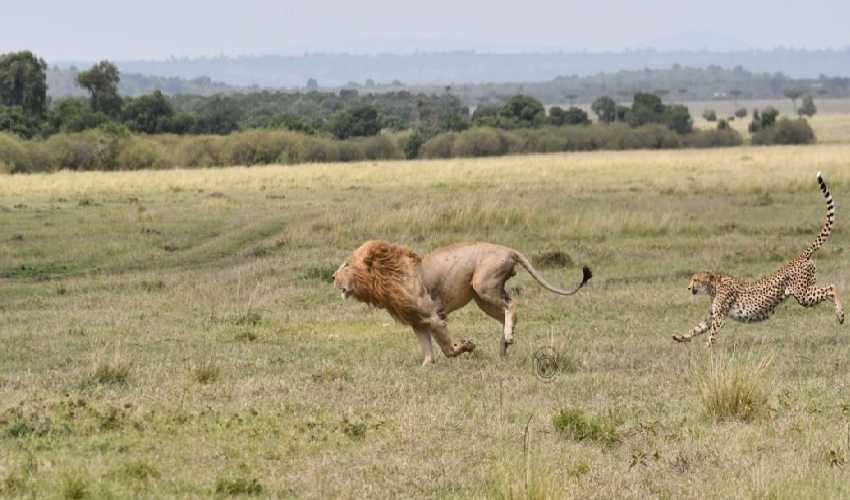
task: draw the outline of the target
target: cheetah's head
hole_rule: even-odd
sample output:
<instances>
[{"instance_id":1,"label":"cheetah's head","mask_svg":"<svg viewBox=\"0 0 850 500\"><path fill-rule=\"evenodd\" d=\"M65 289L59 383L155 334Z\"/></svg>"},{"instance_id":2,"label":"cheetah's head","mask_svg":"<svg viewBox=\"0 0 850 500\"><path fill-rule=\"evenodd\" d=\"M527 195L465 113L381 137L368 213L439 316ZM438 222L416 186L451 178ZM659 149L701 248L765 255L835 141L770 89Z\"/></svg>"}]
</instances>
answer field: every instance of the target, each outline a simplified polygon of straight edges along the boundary
<instances>
[{"instance_id":1,"label":"cheetah's head","mask_svg":"<svg viewBox=\"0 0 850 500\"><path fill-rule=\"evenodd\" d=\"M716 279L714 274L707 272L699 272L692 275L689 281L688 290L694 295L700 293L712 295L714 294L715 288L714 283Z\"/></svg>"}]
</instances>

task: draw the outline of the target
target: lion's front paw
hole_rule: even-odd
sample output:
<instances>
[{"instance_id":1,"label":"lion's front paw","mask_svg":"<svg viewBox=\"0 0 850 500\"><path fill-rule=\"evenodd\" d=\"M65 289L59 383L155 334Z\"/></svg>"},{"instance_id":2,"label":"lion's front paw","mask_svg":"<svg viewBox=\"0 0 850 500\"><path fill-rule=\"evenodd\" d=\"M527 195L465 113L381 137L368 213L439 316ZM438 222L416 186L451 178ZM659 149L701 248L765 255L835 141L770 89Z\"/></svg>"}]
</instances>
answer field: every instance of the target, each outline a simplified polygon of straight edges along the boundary
<instances>
[{"instance_id":1,"label":"lion's front paw","mask_svg":"<svg viewBox=\"0 0 850 500\"><path fill-rule=\"evenodd\" d=\"M682 343L686 342L690 342L691 338L683 335L673 335L672 337L674 341Z\"/></svg>"}]
</instances>

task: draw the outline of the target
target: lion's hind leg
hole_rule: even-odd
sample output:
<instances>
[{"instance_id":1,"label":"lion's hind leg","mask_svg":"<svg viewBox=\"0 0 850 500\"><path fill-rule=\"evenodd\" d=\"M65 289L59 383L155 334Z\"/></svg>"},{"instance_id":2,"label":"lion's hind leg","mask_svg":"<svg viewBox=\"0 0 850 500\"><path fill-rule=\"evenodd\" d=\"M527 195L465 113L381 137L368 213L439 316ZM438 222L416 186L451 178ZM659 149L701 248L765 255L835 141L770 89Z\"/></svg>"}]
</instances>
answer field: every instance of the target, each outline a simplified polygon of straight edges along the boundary
<instances>
[{"instance_id":1,"label":"lion's hind leg","mask_svg":"<svg viewBox=\"0 0 850 500\"><path fill-rule=\"evenodd\" d=\"M505 300L495 301L490 298L486 299L476 293L474 299L479 308L502 325L503 329L500 346L501 355L507 354L507 347L513 343L513 332L516 321L516 302L509 299Z\"/></svg>"}]
</instances>

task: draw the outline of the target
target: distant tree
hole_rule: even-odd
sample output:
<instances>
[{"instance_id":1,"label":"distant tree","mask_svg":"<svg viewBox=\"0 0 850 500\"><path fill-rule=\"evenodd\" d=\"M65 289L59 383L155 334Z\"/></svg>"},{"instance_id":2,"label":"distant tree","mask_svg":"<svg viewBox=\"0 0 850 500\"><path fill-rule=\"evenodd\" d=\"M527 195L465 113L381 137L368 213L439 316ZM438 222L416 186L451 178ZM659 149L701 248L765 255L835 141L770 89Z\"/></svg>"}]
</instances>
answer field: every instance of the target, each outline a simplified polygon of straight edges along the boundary
<instances>
[{"instance_id":1,"label":"distant tree","mask_svg":"<svg viewBox=\"0 0 850 500\"><path fill-rule=\"evenodd\" d=\"M573 93L569 93L564 95L565 99L567 99L567 100L571 106L573 105L575 100L578 96L577 94Z\"/></svg>"},{"instance_id":2,"label":"distant tree","mask_svg":"<svg viewBox=\"0 0 850 500\"><path fill-rule=\"evenodd\" d=\"M664 124L670 129L680 134L686 134L692 132L693 128L693 122L689 110L686 106L679 104L664 107Z\"/></svg>"},{"instance_id":3,"label":"distant tree","mask_svg":"<svg viewBox=\"0 0 850 500\"><path fill-rule=\"evenodd\" d=\"M123 115L123 120L130 130L150 134L161 132L165 132L169 125L168 118L174 113L172 108L166 97L158 90L151 94L128 99L124 106Z\"/></svg>"},{"instance_id":4,"label":"distant tree","mask_svg":"<svg viewBox=\"0 0 850 500\"><path fill-rule=\"evenodd\" d=\"M10 107L4 106L0 106L0 132L8 132L19 136L26 139L30 139L39 132L40 127L35 117L24 112L20 106Z\"/></svg>"},{"instance_id":5,"label":"distant tree","mask_svg":"<svg viewBox=\"0 0 850 500\"><path fill-rule=\"evenodd\" d=\"M472 115L472 123L477 126L499 127L499 121L500 107L492 105L481 105L476 108Z\"/></svg>"},{"instance_id":6,"label":"distant tree","mask_svg":"<svg viewBox=\"0 0 850 500\"><path fill-rule=\"evenodd\" d=\"M614 100L607 96L601 96L594 100L591 105L591 109L597 116L600 122L609 123L614 121L617 117L617 106Z\"/></svg>"},{"instance_id":7,"label":"distant tree","mask_svg":"<svg viewBox=\"0 0 850 500\"><path fill-rule=\"evenodd\" d=\"M117 116L121 109L122 101L118 93L118 84L120 80L120 75L116 66L108 61L101 61L93 66L88 70L77 73L76 82L90 93L90 104L93 111L100 112L112 117Z\"/></svg>"},{"instance_id":8,"label":"distant tree","mask_svg":"<svg viewBox=\"0 0 850 500\"><path fill-rule=\"evenodd\" d=\"M742 118L746 117L748 112L747 109L742 107L742 108L737 109L734 114L737 118Z\"/></svg>"},{"instance_id":9,"label":"distant tree","mask_svg":"<svg viewBox=\"0 0 850 500\"><path fill-rule=\"evenodd\" d=\"M367 78L365 81L365 86L368 87L375 87L376 85L376 81L371 78Z\"/></svg>"},{"instance_id":10,"label":"distant tree","mask_svg":"<svg viewBox=\"0 0 850 500\"><path fill-rule=\"evenodd\" d=\"M803 97L801 106L798 110L798 114L801 116L806 116L811 117L817 113L817 108L811 95L807 95Z\"/></svg>"},{"instance_id":11,"label":"distant tree","mask_svg":"<svg viewBox=\"0 0 850 500\"><path fill-rule=\"evenodd\" d=\"M590 121L586 112L582 109L574 106L564 110L557 106L555 106L549 109L549 123L556 126L567 125L583 125L590 124Z\"/></svg>"},{"instance_id":12,"label":"distant tree","mask_svg":"<svg viewBox=\"0 0 850 500\"><path fill-rule=\"evenodd\" d=\"M748 127L748 131L751 133L755 133L761 129L761 118L759 110L755 107L752 112L752 119Z\"/></svg>"},{"instance_id":13,"label":"distant tree","mask_svg":"<svg viewBox=\"0 0 850 500\"><path fill-rule=\"evenodd\" d=\"M318 91L319 87L317 80L314 78L309 78L306 83L306 87L308 91Z\"/></svg>"},{"instance_id":14,"label":"distant tree","mask_svg":"<svg viewBox=\"0 0 850 500\"><path fill-rule=\"evenodd\" d=\"M234 98L217 95L204 100L198 111L197 121L195 125L195 132L199 133L220 134L227 134L239 129L239 122L243 115L243 111Z\"/></svg>"},{"instance_id":15,"label":"distant tree","mask_svg":"<svg viewBox=\"0 0 850 500\"><path fill-rule=\"evenodd\" d=\"M65 98L58 101L53 105L48 113L47 118L48 127L50 133L59 132L78 132L98 127L104 124L111 119L103 113L94 111L82 101L78 99Z\"/></svg>"},{"instance_id":16,"label":"distant tree","mask_svg":"<svg viewBox=\"0 0 850 500\"><path fill-rule=\"evenodd\" d=\"M795 89L788 89L784 91L784 96L792 100L792 104L793 108L791 109L797 110L796 100L802 95L802 91Z\"/></svg>"},{"instance_id":17,"label":"distant tree","mask_svg":"<svg viewBox=\"0 0 850 500\"><path fill-rule=\"evenodd\" d=\"M721 119L717 121L717 129L722 130L728 129L729 127L727 120L723 119Z\"/></svg>"},{"instance_id":18,"label":"distant tree","mask_svg":"<svg viewBox=\"0 0 850 500\"><path fill-rule=\"evenodd\" d=\"M717 115L715 110L711 109L705 109L702 114L703 118L708 121L711 122L717 121Z\"/></svg>"},{"instance_id":19,"label":"distant tree","mask_svg":"<svg viewBox=\"0 0 850 500\"><path fill-rule=\"evenodd\" d=\"M767 128L773 126L776 122L779 112L777 109L771 106L768 106L762 110L761 115L761 128Z\"/></svg>"},{"instance_id":20,"label":"distant tree","mask_svg":"<svg viewBox=\"0 0 850 500\"><path fill-rule=\"evenodd\" d=\"M500 118L503 118L505 124L510 124L512 128L530 128L537 127L543 124L546 116L545 109L542 103L536 99L532 97L524 95L515 95L508 100L500 109Z\"/></svg>"},{"instance_id":21,"label":"distant tree","mask_svg":"<svg viewBox=\"0 0 850 500\"><path fill-rule=\"evenodd\" d=\"M31 116L40 117L46 112L47 98L46 64L43 59L38 58L29 51L22 51L0 55L0 105L11 107L20 107L23 112Z\"/></svg>"},{"instance_id":22,"label":"distant tree","mask_svg":"<svg viewBox=\"0 0 850 500\"><path fill-rule=\"evenodd\" d=\"M684 98L688 92L688 88L683 88L685 87L677 89L677 91L680 97L680 99L684 100Z\"/></svg>"},{"instance_id":23,"label":"distant tree","mask_svg":"<svg viewBox=\"0 0 850 500\"><path fill-rule=\"evenodd\" d=\"M347 139L352 137L375 136L380 130L378 110L374 106L366 105L336 113L330 120L328 126L331 133L339 139Z\"/></svg>"},{"instance_id":24,"label":"distant tree","mask_svg":"<svg viewBox=\"0 0 850 500\"><path fill-rule=\"evenodd\" d=\"M777 120L779 113L779 111L771 106L769 106L760 111L754 108L752 115L752 120L748 128L751 133L755 133L774 126Z\"/></svg>"},{"instance_id":25,"label":"distant tree","mask_svg":"<svg viewBox=\"0 0 850 500\"><path fill-rule=\"evenodd\" d=\"M649 93L636 93L633 97L633 101L631 109L627 116L627 120L631 126L638 126L650 123L659 123L663 122L664 106L659 96Z\"/></svg>"}]
</instances>

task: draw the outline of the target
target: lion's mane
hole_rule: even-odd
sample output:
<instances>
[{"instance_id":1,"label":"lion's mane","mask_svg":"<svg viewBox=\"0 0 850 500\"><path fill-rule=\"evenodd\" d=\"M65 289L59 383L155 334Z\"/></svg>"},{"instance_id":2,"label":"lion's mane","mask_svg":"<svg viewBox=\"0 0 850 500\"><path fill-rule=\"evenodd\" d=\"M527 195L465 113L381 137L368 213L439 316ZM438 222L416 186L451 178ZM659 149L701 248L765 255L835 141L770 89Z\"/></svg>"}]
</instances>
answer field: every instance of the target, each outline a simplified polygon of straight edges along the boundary
<instances>
[{"instance_id":1,"label":"lion's mane","mask_svg":"<svg viewBox=\"0 0 850 500\"><path fill-rule=\"evenodd\" d=\"M379 240L370 240L354 251L348 263L352 268L352 294L358 300L388 311L391 316L401 323L411 325L416 323L428 314L423 310L423 300L427 300L428 296L421 278L421 257L408 248Z\"/></svg>"}]
</instances>

